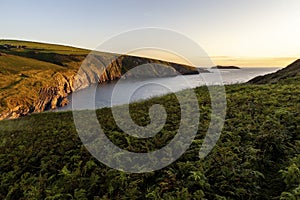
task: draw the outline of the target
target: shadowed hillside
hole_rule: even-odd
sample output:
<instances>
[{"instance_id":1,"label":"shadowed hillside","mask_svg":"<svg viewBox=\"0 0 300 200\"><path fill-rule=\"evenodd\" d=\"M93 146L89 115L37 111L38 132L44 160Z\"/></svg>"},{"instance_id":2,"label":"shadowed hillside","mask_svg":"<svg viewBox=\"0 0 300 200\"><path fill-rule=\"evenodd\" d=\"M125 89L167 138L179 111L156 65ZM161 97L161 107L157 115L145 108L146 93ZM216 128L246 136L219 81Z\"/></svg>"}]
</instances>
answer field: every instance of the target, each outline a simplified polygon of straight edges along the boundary
<instances>
[{"instance_id":1,"label":"shadowed hillside","mask_svg":"<svg viewBox=\"0 0 300 200\"><path fill-rule=\"evenodd\" d=\"M256 77L249 81L248 83L257 84L270 84L280 82L293 82L298 80L299 82L300 78L300 59L298 60L284 68L274 73Z\"/></svg>"},{"instance_id":2,"label":"shadowed hillside","mask_svg":"<svg viewBox=\"0 0 300 200\"><path fill-rule=\"evenodd\" d=\"M207 133L211 117L210 95L206 87L201 87L194 90L198 99L200 111L199 130L191 146L177 161L162 169L153 172L136 174L122 172L108 167L97 160L86 150L79 137L74 124L72 112L52 112L35 114L14 120L6 120L0 121L0 199L12 200L19 199L172 199L299 199L300 175L300 129L299 96L297 92L300 88L299 84L277 84L260 85L232 85L226 86L227 99L227 111L225 124L220 138L213 150L203 159L199 159L199 151L204 137ZM111 108L105 108L97 111L97 117L106 136L115 144L121 148L133 152L151 152L166 146L177 133L180 122L181 111L179 103L174 93L137 103L130 104L130 114L135 123L144 126L150 124L149 110L151 106L159 104L163 106L168 114L165 125L154 137L143 139L132 136L123 132L117 125L114 119ZM98 125L86 127L87 131L98 130ZM191 118L196 108L186 107L191 113ZM170 149L170 155L177 152ZM83 114L82 121L88 120ZM113 157L118 160L122 155ZM161 161L153 159L153 163ZM98 146L99 150L106 147Z\"/></svg>"}]
</instances>

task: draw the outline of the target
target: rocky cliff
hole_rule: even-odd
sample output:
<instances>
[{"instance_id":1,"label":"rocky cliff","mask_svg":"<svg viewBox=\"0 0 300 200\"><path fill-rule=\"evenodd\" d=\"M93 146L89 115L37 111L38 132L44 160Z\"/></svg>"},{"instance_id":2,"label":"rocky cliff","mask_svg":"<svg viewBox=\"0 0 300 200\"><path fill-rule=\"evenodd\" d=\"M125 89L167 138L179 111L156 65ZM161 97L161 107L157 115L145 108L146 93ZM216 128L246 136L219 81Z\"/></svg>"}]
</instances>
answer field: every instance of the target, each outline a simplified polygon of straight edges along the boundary
<instances>
[{"instance_id":1,"label":"rocky cliff","mask_svg":"<svg viewBox=\"0 0 300 200\"><path fill-rule=\"evenodd\" d=\"M48 56L46 52L41 52L28 53L28 49L22 53L18 48L18 52L10 49L1 52L0 65L8 66L4 70L0 67L0 80L5 78L9 81L0 82L0 120L16 118L32 113L55 109L68 103L68 95L75 91L83 89L93 84L101 83L122 78L146 78L175 76L178 74L197 74L206 70L199 70L193 67L159 60L123 55L119 55L103 53L89 54L87 57L82 54L76 55L73 54L69 56L67 54L61 55L52 51ZM131 69L143 65L147 65L147 67L133 73ZM20 58L20 63L13 62L14 65L9 64L10 60L15 60ZM60 58L59 63L49 58ZM24 69L24 64L28 67ZM27 48L31 45L26 44Z\"/></svg>"}]
</instances>

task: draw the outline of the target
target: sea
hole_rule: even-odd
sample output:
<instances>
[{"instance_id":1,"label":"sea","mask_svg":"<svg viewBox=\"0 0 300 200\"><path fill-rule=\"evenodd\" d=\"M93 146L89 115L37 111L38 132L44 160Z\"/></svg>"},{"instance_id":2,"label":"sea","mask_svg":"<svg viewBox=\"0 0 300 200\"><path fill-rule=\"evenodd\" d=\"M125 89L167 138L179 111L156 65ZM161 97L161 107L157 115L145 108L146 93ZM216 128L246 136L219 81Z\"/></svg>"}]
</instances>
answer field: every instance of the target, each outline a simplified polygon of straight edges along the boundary
<instances>
[{"instance_id":1,"label":"sea","mask_svg":"<svg viewBox=\"0 0 300 200\"><path fill-rule=\"evenodd\" d=\"M244 83L257 76L263 75L275 72L281 68L259 67L261 68L222 69L208 69L211 73L203 73L196 75L190 75L162 78L140 79L131 80L127 79L122 79L105 83L90 86L90 87L69 95L69 104L63 107L57 109L57 111L64 111L76 109L77 110L91 109L109 107L135 102L170 93L176 92L184 89L197 87L207 85L226 85ZM72 101L76 102L76 106L72 105Z\"/></svg>"}]
</instances>

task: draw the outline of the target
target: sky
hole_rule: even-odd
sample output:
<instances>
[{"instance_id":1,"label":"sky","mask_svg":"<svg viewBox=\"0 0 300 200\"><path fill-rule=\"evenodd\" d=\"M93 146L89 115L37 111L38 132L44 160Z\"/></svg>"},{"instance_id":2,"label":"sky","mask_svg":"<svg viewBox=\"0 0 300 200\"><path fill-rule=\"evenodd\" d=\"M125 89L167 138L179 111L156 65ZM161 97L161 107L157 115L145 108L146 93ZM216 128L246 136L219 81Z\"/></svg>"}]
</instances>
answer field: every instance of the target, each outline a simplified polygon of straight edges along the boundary
<instances>
[{"instance_id":1,"label":"sky","mask_svg":"<svg viewBox=\"0 0 300 200\"><path fill-rule=\"evenodd\" d=\"M171 30L179 33L189 38L203 48L216 64L225 65L234 65L254 67L259 66L285 66L300 56L300 0L153 0L149 1L145 0L71 0L0 0L0 39L17 39L62 44L93 49L103 42L121 33L135 29L153 27ZM177 61L175 57L157 53L141 52L135 54Z\"/></svg>"}]
</instances>

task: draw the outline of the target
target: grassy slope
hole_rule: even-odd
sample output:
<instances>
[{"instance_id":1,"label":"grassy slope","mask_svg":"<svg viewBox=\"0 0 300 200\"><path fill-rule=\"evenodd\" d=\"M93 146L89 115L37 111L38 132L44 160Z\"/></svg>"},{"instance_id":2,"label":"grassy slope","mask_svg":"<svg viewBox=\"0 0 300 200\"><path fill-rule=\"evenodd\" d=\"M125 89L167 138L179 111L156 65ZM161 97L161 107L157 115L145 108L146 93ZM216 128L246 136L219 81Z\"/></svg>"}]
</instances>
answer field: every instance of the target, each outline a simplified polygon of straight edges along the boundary
<instances>
[{"instance_id":1,"label":"grassy slope","mask_svg":"<svg viewBox=\"0 0 300 200\"><path fill-rule=\"evenodd\" d=\"M238 85L226 86L228 106L226 121L221 137L211 153L204 160L199 160L198 152L209 123L210 115L210 106L209 95L205 87L195 89L199 101L201 116L199 130L194 142L186 153L177 161L168 167L154 172L143 174L126 174L105 166L93 158L83 146L76 132L70 112L33 114L21 119L0 122L0 170L0 198L13 199L83 199L142 199L199 199L203 198L212 199L267 199L292 196L296 199L297 192L296 188L300 186L300 158L299 154L300 150L300 104L299 100L300 82L266 85ZM144 125L149 124L148 107L156 103L164 105L168 113L167 123L161 132L151 139L147 140L138 140L123 134L114 122L110 109L102 109L97 111L98 118L108 137L115 143L121 147L132 151L144 151L156 149L166 144L174 135L180 119L180 109L173 94L130 105L132 118L139 124Z\"/></svg>"},{"instance_id":2,"label":"grassy slope","mask_svg":"<svg viewBox=\"0 0 300 200\"><path fill-rule=\"evenodd\" d=\"M249 83L258 84L267 84L281 82L289 83L288 82L292 83L296 81L299 81L300 75L300 59L298 60L297 60L285 68L282 69L276 72L262 76L260 76L256 77L249 81Z\"/></svg>"},{"instance_id":3,"label":"grassy slope","mask_svg":"<svg viewBox=\"0 0 300 200\"><path fill-rule=\"evenodd\" d=\"M19 105L31 105L38 96L39 89L55 84L53 78L53 74L59 72L65 75L73 74L77 71L85 55L89 52L86 50L63 46L21 41L0 40L0 45L9 44L16 46L21 45L27 47L23 49L14 48L9 50L0 50L0 113L8 108L12 109ZM59 59L55 59L53 58L60 56Z\"/></svg>"},{"instance_id":4,"label":"grassy slope","mask_svg":"<svg viewBox=\"0 0 300 200\"><path fill-rule=\"evenodd\" d=\"M25 46L29 49L37 50L44 53L53 53L71 55L69 54L78 55L88 54L89 52L88 50L84 49L76 48L67 46L51 44L35 42L24 41L10 40L0 40L0 45L9 44L16 46L21 45L21 46Z\"/></svg>"}]
</instances>

